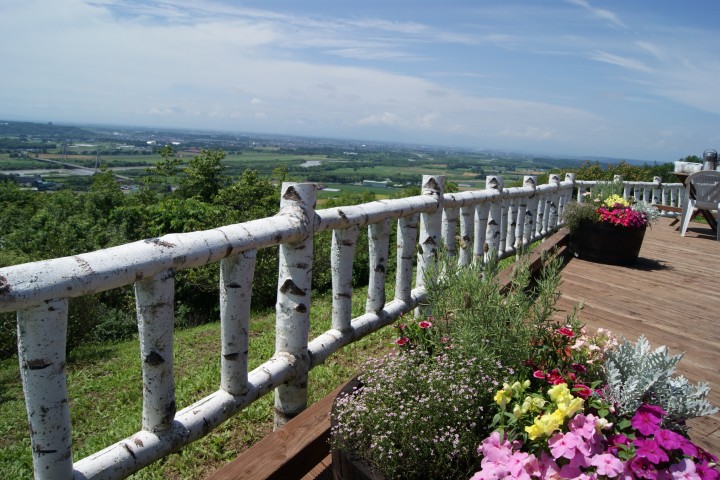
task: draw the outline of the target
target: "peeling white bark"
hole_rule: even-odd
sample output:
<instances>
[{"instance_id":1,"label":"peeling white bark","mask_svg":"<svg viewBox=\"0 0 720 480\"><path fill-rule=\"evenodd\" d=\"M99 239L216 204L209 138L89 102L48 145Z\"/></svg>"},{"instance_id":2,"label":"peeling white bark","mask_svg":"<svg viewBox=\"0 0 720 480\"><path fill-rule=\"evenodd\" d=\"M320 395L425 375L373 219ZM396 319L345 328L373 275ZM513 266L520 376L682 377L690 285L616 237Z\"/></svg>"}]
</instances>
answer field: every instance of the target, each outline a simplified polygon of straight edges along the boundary
<instances>
[{"instance_id":1,"label":"peeling white bark","mask_svg":"<svg viewBox=\"0 0 720 480\"><path fill-rule=\"evenodd\" d=\"M387 259L389 251L389 243L390 227L389 220L384 220L379 223L368 226L370 274L366 304L366 313L379 312L384 308L386 297L385 288L385 284L387 268Z\"/></svg>"},{"instance_id":2,"label":"peeling white bark","mask_svg":"<svg viewBox=\"0 0 720 480\"><path fill-rule=\"evenodd\" d=\"M492 190L496 192L496 196L494 196L489 210L488 217L487 235L486 237L487 249L485 249L485 257L484 261L488 262L491 250L500 253L500 248L504 241L502 234L502 220L503 214L502 203L503 181L502 177L492 176L488 176L486 180L486 189Z\"/></svg>"},{"instance_id":3,"label":"peeling white bark","mask_svg":"<svg viewBox=\"0 0 720 480\"><path fill-rule=\"evenodd\" d=\"M68 304L67 300L54 300L39 306L18 312L18 351L21 375L30 429L34 472L35 478L58 480L66 479L72 477L71 430L65 363Z\"/></svg>"},{"instance_id":4,"label":"peeling white bark","mask_svg":"<svg viewBox=\"0 0 720 480\"><path fill-rule=\"evenodd\" d=\"M220 270L221 361L221 388L233 395L240 395L247 390L249 336L252 288L256 263L256 250L252 249L221 261Z\"/></svg>"},{"instance_id":5,"label":"peeling white bark","mask_svg":"<svg viewBox=\"0 0 720 480\"><path fill-rule=\"evenodd\" d=\"M434 212L426 213L422 213L420 217L416 277L415 285L418 287L424 287L425 283L425 271L433 266L440 249L442 223L443 193L445 181L445 176L437 176L423 175L421 194L434 199L437 206ZM421 311L416 311L416 315L421 315Z\"/></svg>"},{"instance_id":6,"label":"peeling white bark","mask_svg":"<svg viewBox=\"0 0 720 480\"><path fill-rule=\"evenodd\" d=\"M333 294L332 305L332 328L341 332L349 329L352 316L352 273L355 250L359 231L357 225L341 230L333 230L331 258L332 280L332 290Z\"/></svg>"},{"instance_id":7,"label":"peeling white bark","mask_svg":"<svg viewBox=\"0 0 720 480\"><path fill-rule=\"evenodd\" d=\"M135 291L143 382L143 398L142 425L143 429L152 432L157 432L170 429L176 412L173 365L174 295L174 272L166 271L135 283Z\"/></svg>"},{"instance_id":8,"label":"peeling white bark","mask_svg":"<svg viewBox=\"0 0 720 480\"><path fill-rule=\"evenodd\" d=\"M309 369L309 357L307 348L310 325L310 302L313 248L313 230L314 208L316 196L315 185L307 183L282 183L281 215L296 216L303 227L304 234L299 241L291 244L281 244L279 253L280 257L279 266L276 312L276 354L287 354L293 357L297 374L292 380L276 389L275 396L275 428L281 426L305 409L307 404L307 373Z\"/></svg>"},{"instance_id":9,"label":"peeling white bark","mask_svg":"<svg viewBox=\"0 0 720 480\"><path fill-rule=\"evenodd\" d=\"M398 220L397 249L397 263L395 293L395 299L410 305L411 301L413 262L417 243L418 236L419 214L414 214Z\"/></svg>"}]
</instances>

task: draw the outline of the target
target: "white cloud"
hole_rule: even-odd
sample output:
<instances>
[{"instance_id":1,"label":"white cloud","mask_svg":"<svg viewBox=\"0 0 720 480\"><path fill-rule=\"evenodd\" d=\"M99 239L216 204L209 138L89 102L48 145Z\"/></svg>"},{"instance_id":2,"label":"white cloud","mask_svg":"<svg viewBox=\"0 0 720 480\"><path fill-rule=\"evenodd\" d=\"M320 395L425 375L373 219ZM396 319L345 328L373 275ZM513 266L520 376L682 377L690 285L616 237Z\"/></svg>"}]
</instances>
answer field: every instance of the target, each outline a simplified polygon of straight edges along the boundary
<instances>
[{"instance_id":1,"label":"white cloud","mask_svg":"<svg viewBox=\"0 0 720 480\"><path fill-rule=\"evenodd\" d=\"M598 51L591 54L590 58L597 61L612 64L626 69L648 73L652 72L652 69L642 62L638 60L617 55L606 52Z\"/></svg>"},{"instance_id":2,"label":"white cloud","mask_svg":"<svg viewBox=\"0 0 720 480\"><path fill-rule=\"evenodd\" d=\"M618 15L611 11L606 9L598 8L591 6L587 0L565 0L569 3L574 4L580 6L584 8L593 15L598 18L608 21L612 25L619 27L626 28L625 24L621 21Z\"/></svg>"}]
</instances>

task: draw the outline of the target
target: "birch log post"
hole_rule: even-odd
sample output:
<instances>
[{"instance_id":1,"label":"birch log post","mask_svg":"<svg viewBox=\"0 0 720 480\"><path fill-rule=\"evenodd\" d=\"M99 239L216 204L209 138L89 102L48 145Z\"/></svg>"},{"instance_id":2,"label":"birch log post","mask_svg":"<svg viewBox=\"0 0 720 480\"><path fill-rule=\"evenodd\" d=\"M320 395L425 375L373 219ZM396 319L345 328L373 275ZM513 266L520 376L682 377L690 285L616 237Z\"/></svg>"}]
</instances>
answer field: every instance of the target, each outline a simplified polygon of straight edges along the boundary
<instances>
[{"instance_id":1,"label":"birch log post","mask_svg":"<svg viewBox=\"0 0 720 480\"><path fill-rule=\"evenodd\" d=\"M135 291L143 382L142 428L154 433L170 429L176 412L173 365L174 291L174 272L166 271L135 283Z\"/></svg>"},{"instance_id":2,"label":"birch log post","mask_svg":"<svg viewBox=\"0 0 720 480\"><path fill-rule=\"evenodd\" d=\"M389 249L390 221L388 219L376 224L368 225L370 272L366 305L366 313L375 313L380 314L385 304L386 297L385 292L385 286L387 266L387 260Z\"/></svg>"},{"instance_id":3,"label":"birch log post","mask_svg":"<svg viewBox=\"0 0 720 480\"><path fill-rule=\"evenodd\" d=\"M655 204L662 203L661 200L663 190L662 185L662 178L659 176L653 176L653 182L654 186L652 190L652 196L649 202Z\"/></svg>"},{"instance_id":4,"label":"birch log post","mask_svg":"<svg viewBox=\"0 0 720 480\"><path fill-rule=\"evenodd\" d=\"M397 263L395 293L395 298L409 305L413 299L411 294L413 286L412 282L413 262L417 244L418 234L419 214L414 214L407 217L403 217L398 220L397 251Z\"/></svg>"},{"instance_id":5,"label":"birch log post","mask_svg":"<svg viewBox=\"0 0 720 480\"><path fill-rule=\"evenodd\" d=\"M479 262L481 263L486 261L487 243L487 239L489 235L488 226L490 211L492 203L488 202L484 202L475 208L474 233L475 238L473 250L473 262ZM502 183L502 179L500 179L501 185Z\"/></svg>"},{"instance_id":6,"label":"birch log post","mask_svg":"<svg viewBox=\"0 0 720 480\"><path fill-rule=\"evenodd\" d=\"M307 407L307 373L309 368L308 341L310 325L310 298L313 252L313 234L315 198L316 198L315 185L310 183L290 183L286 182L282 184L281 210L278 215L289 215L298 217L304 226L305 234L297 243L279 245L279 260L278 287L276 310L276 341L275 356L286 356L295 368L296 374L293 380L275 390L275 428L282 426Z\"/></svg>"},{"instance_id":7,"label":"birch log post","mask_svg":"<svg viewBox=\"0 0 720 480\"><path fill-rule=\"evenodd\" d=\"M331 261L332 289L332 328L344 333L350 328L352 315L352 272L354 255L359 231L358 227L354 225L345 229L339 229L333 230L332 239Z\"/></svg>"},{"instance_id":8,"label":"birch log post","mask_svg":"<svg viewBox=\"0 0 720 480\"><path fill-rule=\"evenodd\" d=\"M241 395L247 391L248 369L249 330L251 307L251 298L257 252L254 248L229 258L222 260L220 266L220 307L221 329L221 388L232 395Z\"/></svg>"},{"instance_id":9,"label":"birch log post","mask_svg":"<svg viewBox=\"0 0 720 480\"><path fill-rule=\"evenodd\" d=\"M488 176L486 179L486 189L491 190L497 193L493 198L489 209L488 216L486 240L486 245L484 249L484 261L487 262L491 255L495 255L499 254L501 242L502 204L502 199L501 195L503 188L503 181L502 177L496 176Z\"/></svg>"},{"instance_id":10,"label":"birch log post","mask_svg":"<svg viewBox=\"0 0 720 480\"><path fill-rule=\"evenodd\" d=\"M537 192L537 176L524 176L523 183L524 187L533 189L533 193L526 199L526 208L524 212L524 227L522 237L522 249L527 249L534 239L535 227L537 220L538 199Z\"/></svg>"},{"instance_id":11,"label":"birch log post","mask_svg":"<svg viewBox=\"0 0 720 480\"><path fill-rule=\"evenodd\" d=\"M445 247L448 256L452 257L456 257L456 239L459 210L458 208L444 208L442 216L442 243Z\"/></svg>"},{"instance_id":12,"label":"birch log post","mask_svg":"<svg viewBox=\"0 0 720 480\"><path fill-rule=\"evenodd\" d=\"M18 327L18 350L22 383L30 429L34 474L35 479L52 480L64 480L72 477L73 467L71 451L71 428L66 375L66 347L68 304L67 299L50 301L37 307L19 311L17 315Z\"/></svg>"},{"instance_id":13,"label":"birch log post","mask_svg":"<svg viewBox=\"0 0 720 480\"><path fill-rule=\"evenodd\" d=\"M437 203L437 208L434 212L422 213L420 217L416 277L416 288L425 286L425 275L426 271L434 266L441 245L441 228L443 205L442 206L445 181L445 176L439 176L423 175L421 194L433 197ZM422 315L422 310L418 307L415 312L416 317Z\"/></svg>"},{"instance_id":14,"label":"birch log post","mask_svg":"<svg viewBox=\"0 0 720 480\"><path fill-rule=\"evenodd\" d=\"M546 213L545 218L547 227L545 230L548 234L556 229L559 221L558 208L560 193L555 191L552 195L549 195L546 201ZM550 174L548 184L558 185L561 183L558 174Z\"/></svg>"},{"instance_id":15,"label":"birch log post","mask_svg":"<svg viewBox=\"0 0 720 480\"><path fill-rule=\"evenodd\" d=\"M460 240L458 260L458 264L461 266L469 265L471 261L474 248L474 219L477 208L476 206L465 206L460 208Z\"/></svg>"}]
</instances>

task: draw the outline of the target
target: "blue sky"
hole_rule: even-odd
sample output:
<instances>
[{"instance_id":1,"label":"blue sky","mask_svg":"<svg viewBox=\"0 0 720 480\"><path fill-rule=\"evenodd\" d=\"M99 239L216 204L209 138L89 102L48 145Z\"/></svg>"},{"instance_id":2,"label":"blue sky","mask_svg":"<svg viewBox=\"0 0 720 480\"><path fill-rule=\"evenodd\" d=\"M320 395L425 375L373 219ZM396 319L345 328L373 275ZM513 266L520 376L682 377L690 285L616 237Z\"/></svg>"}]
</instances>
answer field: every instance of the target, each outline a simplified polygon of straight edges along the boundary
<instances>
[{"instance_id":1,"label":"blue sky","mask_svg":"<svg viewBox=\"0 0 720 480\"><path fill-rule=\"evenodd\" d=\"M720 149L720 3L716 0L508 0L504 1L314 0L257 1L143 0L1 0L0 11L0 119L96 123L321 136L522 151L537 153L670 161L711 148Z\"/></svg>"}]
</instances>

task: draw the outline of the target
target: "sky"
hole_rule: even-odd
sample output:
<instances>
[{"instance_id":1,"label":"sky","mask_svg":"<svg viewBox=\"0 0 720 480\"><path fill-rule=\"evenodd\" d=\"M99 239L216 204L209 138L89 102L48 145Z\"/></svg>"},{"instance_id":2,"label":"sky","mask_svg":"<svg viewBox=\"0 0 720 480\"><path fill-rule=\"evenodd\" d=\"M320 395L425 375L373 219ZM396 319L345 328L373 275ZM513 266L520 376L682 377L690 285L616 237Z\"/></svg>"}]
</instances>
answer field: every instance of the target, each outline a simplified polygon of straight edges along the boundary
<instances>
[{"instance_id":1,"label":"sky","mask_svg":"<svg viewBox=\"0 0 720 480\"><path fill-rule=\"evenodd\" d=\"M122 125L296 135L449 146L571 156L594 156L666 162L720 148L720 2L716 0L445 0L289 0L241 1L219 0L1 0L0 5L0 119L64 123Z\"/></svg>"}]
</instances>

